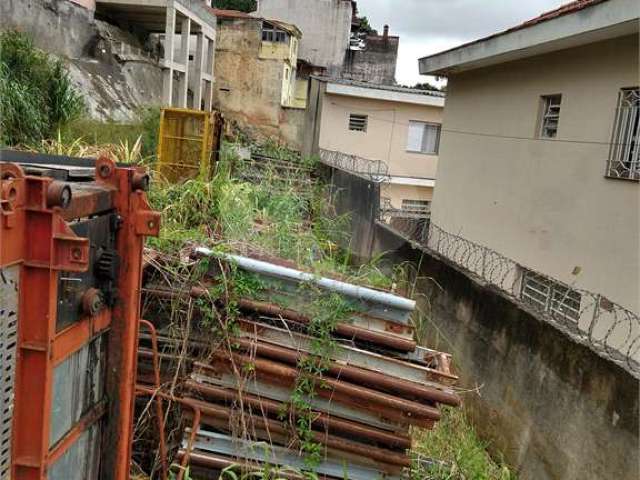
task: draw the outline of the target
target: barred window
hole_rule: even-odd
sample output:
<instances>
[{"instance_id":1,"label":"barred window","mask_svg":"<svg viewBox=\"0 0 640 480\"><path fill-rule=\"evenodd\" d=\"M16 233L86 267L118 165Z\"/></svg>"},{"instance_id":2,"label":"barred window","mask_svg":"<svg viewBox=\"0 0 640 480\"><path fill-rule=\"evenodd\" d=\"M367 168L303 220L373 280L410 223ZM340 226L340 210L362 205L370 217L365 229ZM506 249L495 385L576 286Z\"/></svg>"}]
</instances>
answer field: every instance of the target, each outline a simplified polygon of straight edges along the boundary
<instances>
[{"instance_id":1,"label":"barred window","mask_svg":"<svg viewBox=\"0 0 640 480\"><path fill-rule=\"evenodd\" d=\"M431 202L423 200L403 199L402 202L402 210L412 213L421 214L429 214Z\"/></svg>"},{"instance_id":2,"label":"barred window","mask_svg":"<svg viewBox=\"0 0 640 480\"><path fill-rule=\"evenodd\" d=\"M368 115L350 114L349 119L349 130L356 131L367 132Z\"/></svg>"},{"instance_id":3,"label":"barred window","mask_svg":"<svg viewBox=\"0 0 640 480\"><path fill-rule=\"evenodd\" d=\"M618 101L613 129L606 174L608 177L640 180L640 88L622 88L619 94Z\"/></svg>"},{"instance_id":4,"label":"barred window","mask_svg":"<svg viewBox=\"0 0 640 480\"><path fill-rule=\"evenodd\" d=\"M542 96L542 109L541 122L539 134L540 138L555 138L557 135L558 126L560 117L561 95Z\"/></svg>"},{"instance_id":5,"label":"barred window","mask_svg":"<svg viewBox=\"0 0 640 480\"><path fill-rule=\"evenodd\" d=\"M556 316L563 317L575 321L579 320L580 314L581 294L577 291L559 282L553 280L547 277L524 269L521 290L521 299L538 310L546 312Z\"/></svg>"}]
</instances>

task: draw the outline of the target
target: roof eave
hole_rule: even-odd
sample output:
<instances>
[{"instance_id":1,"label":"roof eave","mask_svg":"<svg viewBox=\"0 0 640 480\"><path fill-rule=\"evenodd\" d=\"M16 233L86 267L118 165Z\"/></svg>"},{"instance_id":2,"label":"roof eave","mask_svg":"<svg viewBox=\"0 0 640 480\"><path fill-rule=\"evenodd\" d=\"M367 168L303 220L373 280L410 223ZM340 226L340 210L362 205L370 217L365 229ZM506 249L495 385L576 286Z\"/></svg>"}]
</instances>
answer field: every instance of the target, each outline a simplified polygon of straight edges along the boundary
<instances>
[{"instance_id":1,"label":"roof eave","mask_svg":"<svg viewBox=\"0 0 640 480\"><path fill-rule=\"evenodd\" d=\"M524 28L492 36L457 48L419 59L419 74L446 76L451 74L520 59L626 35L638 32L638 17L636 0L610 0L576 12Z\"/></svg>"}]
</instances>

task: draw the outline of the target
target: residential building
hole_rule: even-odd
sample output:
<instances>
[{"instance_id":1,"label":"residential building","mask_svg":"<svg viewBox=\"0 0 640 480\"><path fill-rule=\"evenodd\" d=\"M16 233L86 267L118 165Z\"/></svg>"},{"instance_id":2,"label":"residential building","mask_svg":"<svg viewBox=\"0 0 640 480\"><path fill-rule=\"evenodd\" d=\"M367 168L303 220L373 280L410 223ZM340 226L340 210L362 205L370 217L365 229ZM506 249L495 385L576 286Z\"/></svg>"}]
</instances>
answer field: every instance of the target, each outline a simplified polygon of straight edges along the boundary
<instances>
[{"instance_id":1,"label":"residential building","mask_svg":"<svg viewBox=\"0 0 640 480\"><path fill-rule=\"evenodd\" d=\"M419 60L420 73L448 77L448 86L437 175L438 183L432 207L432 230L434 226L516 261L520 273L514 280L520 299L581 325L585 315L594 316L600 311L614 312L617 319L600 335L619 335L622 343L640 328L636 316L640 312L639 249L640 110L638 28L639 7L636 0L577 0L508 30ZM583 289L603 296L587 313ZM629 311L616 310L616 303Z\"/></svg>"},{"instance_id":2,"label":"residential building","mask_svg":"<svg viewBox=\"0 0 640 480\"><path fill-rule=\"evenodd\" d=\"M300 45L299 57L312 65L324 68L327 75L339 75L342 69L349 43L355 2L347 0L259 0L256 14L262 17L276 19L298 26L302 33L302 39Z\"/></svg>"},{"instance_id":3,"label":"residential building","mask_svg":"<svg viewBox=\"0 0 640 480\"><path fill-rule=\"evenodd\" d=\"M307 154L319 154L323 161L361 175L366 175L382 183L380 205L386 209L428 215L435 185L439 151L440 126L445 99L443 93L397 87L373 85L369 83L315 76L311 82L307 118L305 146Z\"/></svg>"},{"instance_id":4,"label":"residential building","mask_svg":"<svg viewBox=\"0 0 640 480\"><path fill-rule=\"evenodd\" d=\"M395 76L399 43L399 37L389 35L389 25L384 25L382 35L374 34L360 35L354 32L350 46L346 54L342 74L342 78L384 85L395 85Z\"/></svg>"},{"instance_id":5,"label":"residential building","mask_svg":"<svg viewBox=\"0 0 640 480\"><path fill-rule=\"evenodd\" d=\"M305 114L306 80L298 80L297 61L301 32L296 26L279 21L266 19L237 11L213 9L218 21L215 63L216 81L214 104L227 118L255 137L273 137L286 142L295 148L299 148Z\"/></svg>"}]
</instances>

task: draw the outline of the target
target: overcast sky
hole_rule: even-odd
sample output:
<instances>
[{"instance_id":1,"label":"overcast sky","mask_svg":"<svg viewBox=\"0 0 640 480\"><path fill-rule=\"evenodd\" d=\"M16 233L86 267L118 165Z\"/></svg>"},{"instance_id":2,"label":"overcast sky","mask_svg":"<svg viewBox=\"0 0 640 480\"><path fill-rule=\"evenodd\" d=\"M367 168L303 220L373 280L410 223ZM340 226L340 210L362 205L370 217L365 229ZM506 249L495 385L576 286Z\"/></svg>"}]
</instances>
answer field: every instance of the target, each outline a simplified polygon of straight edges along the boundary
<instances>
[{"instance_id":1,"label":"overcast sky","mask_svg":"<svg viewBox=\"0 0 640 480\"><path fill-rule=\"evenodd\" d=\"M390 24L390 34L401 36L396 76L398 83L411 85L430 78L418 75L418 58L429 55L510 27L534 17L543 12L557 7L569 0L357 0L359 13L368 17L372 26L381 33L383 24Z\"/></svg>"}]
</instances>

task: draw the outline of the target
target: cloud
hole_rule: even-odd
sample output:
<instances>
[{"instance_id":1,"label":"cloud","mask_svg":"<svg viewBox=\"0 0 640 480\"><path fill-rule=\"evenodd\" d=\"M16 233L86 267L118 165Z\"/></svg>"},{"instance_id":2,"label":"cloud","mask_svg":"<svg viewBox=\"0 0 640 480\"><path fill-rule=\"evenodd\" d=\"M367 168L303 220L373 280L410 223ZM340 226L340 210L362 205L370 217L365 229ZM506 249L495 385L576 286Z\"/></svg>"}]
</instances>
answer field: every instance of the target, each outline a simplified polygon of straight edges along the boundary
<instances>
[{"instance_id":1,"label":"cloud","mask_svg":"<svg viewBox=\"0 0 640 480\"><path fill-rule=\"evenodd\" d=\"M384 24L389 24L391 34L400 35L400 41L397 74L398 83L413 84L427 79L418 74L417 59L508 28L538 15L543 12L557 7L568 0L528 0L524 1L504 0L358 0L359 15L364 15L368 17L372 26L381 31Z\"/></svg>"}]
</instances>

